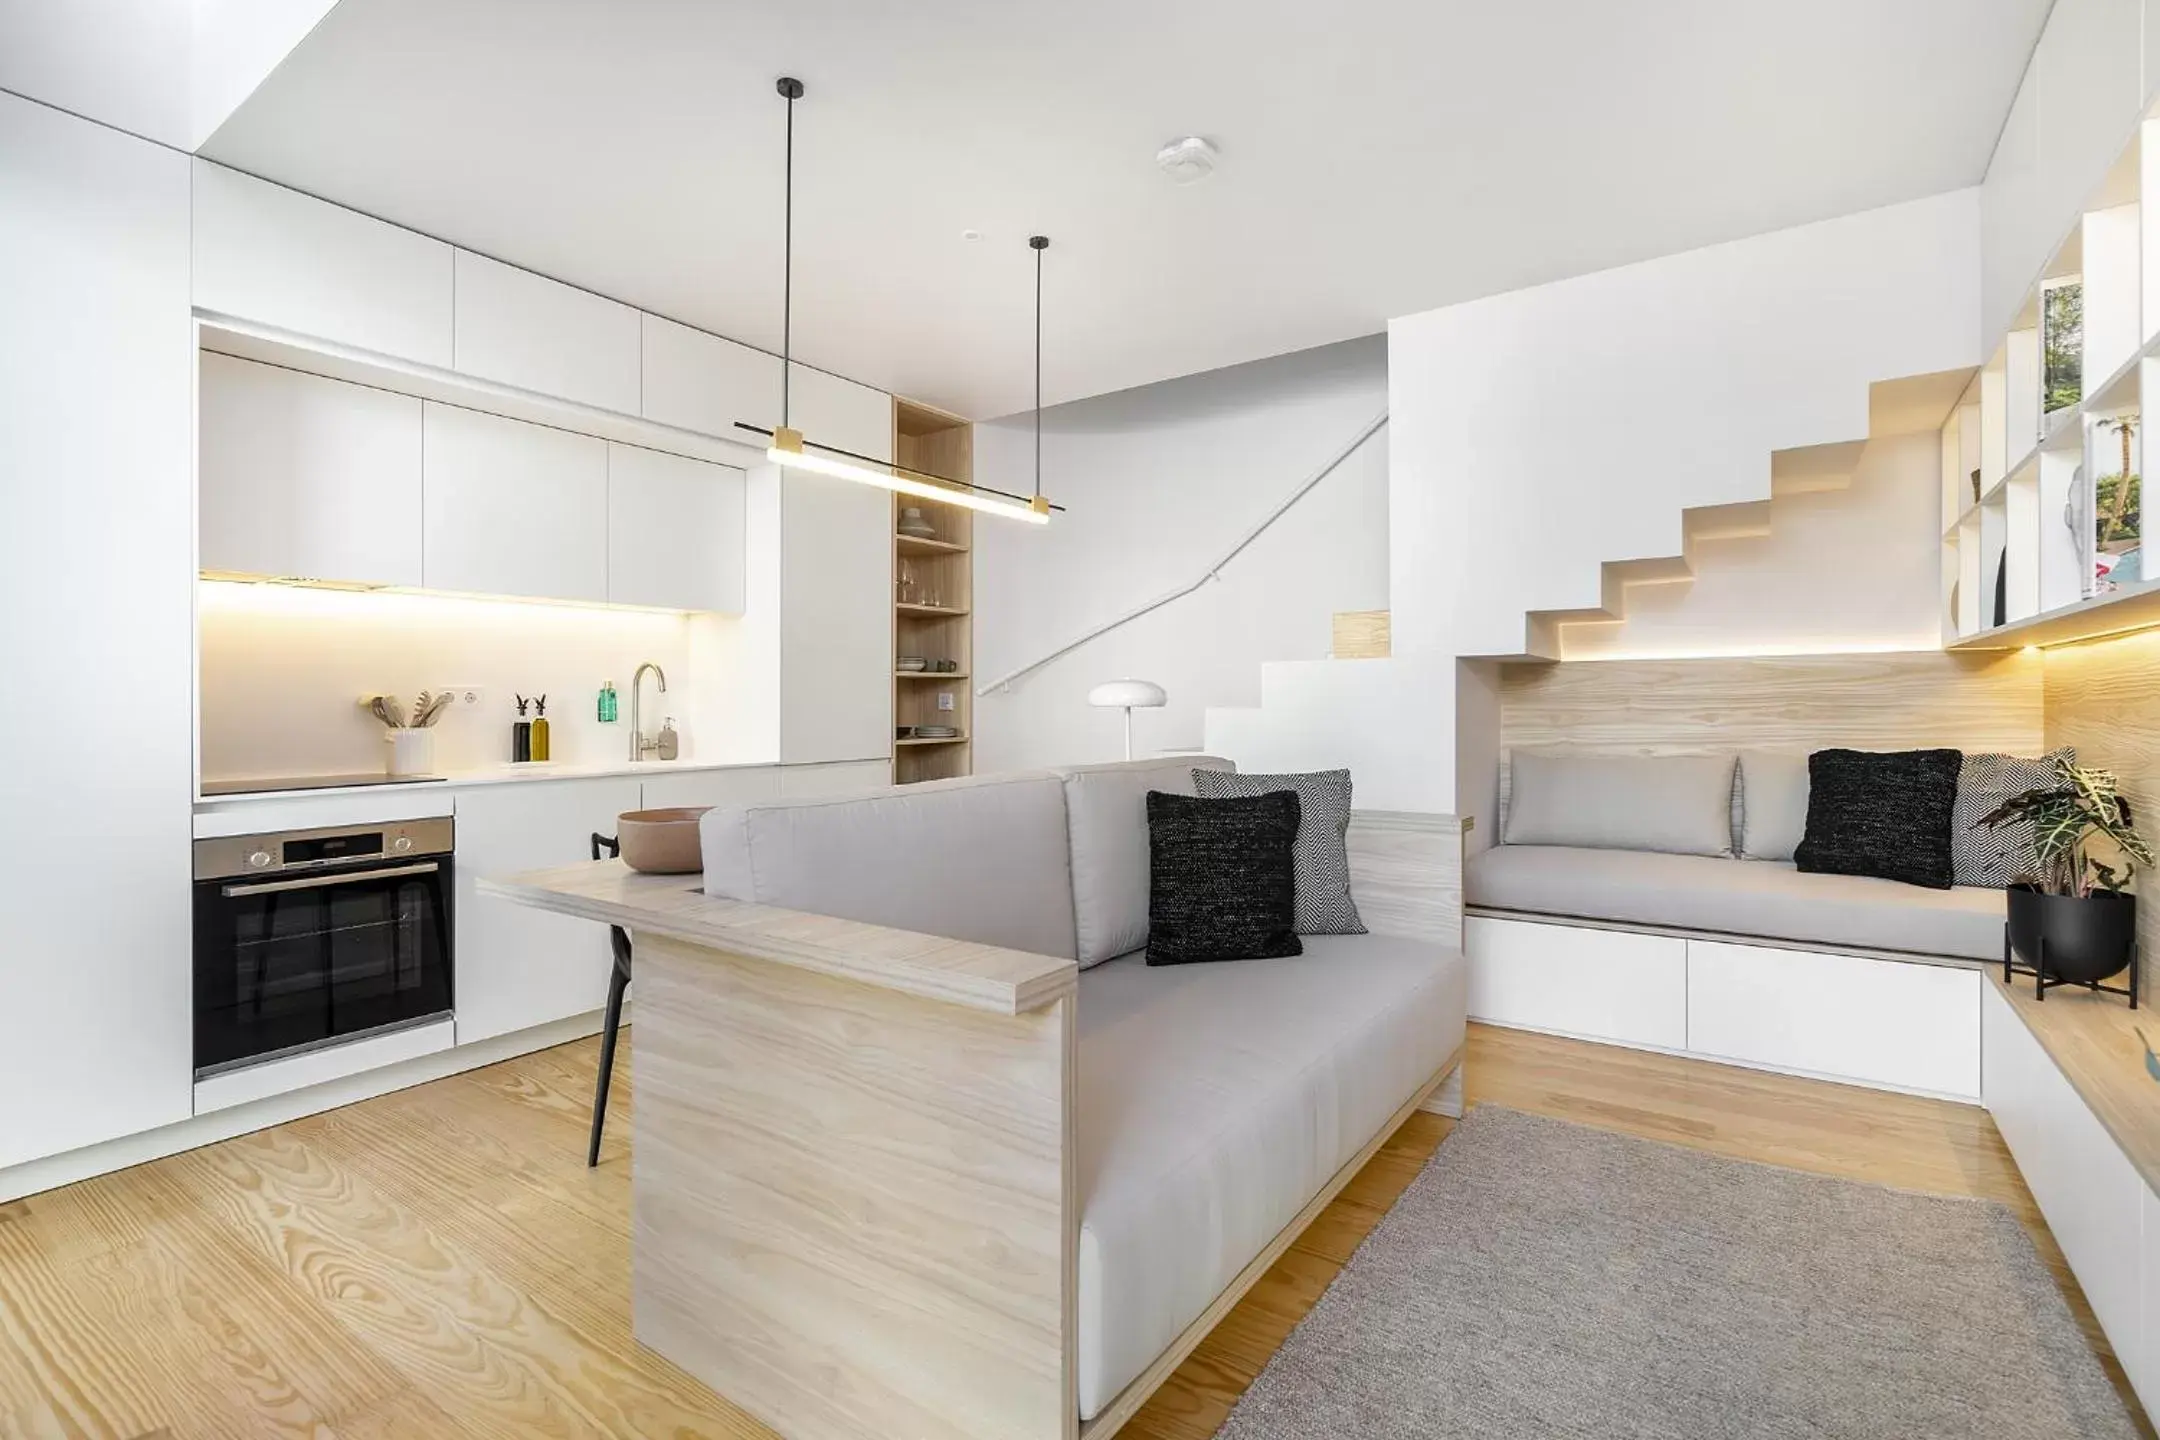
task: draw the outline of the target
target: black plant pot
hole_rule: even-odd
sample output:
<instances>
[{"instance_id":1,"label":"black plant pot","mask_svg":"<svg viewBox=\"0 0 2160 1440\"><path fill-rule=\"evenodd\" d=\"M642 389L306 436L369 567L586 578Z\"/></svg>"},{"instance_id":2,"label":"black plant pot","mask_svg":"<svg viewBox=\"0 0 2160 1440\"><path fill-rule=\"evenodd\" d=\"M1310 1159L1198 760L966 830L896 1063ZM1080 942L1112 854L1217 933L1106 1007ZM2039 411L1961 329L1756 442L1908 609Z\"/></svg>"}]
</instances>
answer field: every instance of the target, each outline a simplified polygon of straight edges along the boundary
<instances>
[{"instance_id":1,"label":"black plant pot","mask_svg":"<svg viewBox=\"0 0 2160 1440\"><path fill-rule=\"evenodd\" d=\"M2047 894L2026 884L2012 884L2007 891L2009 936L2012 947L2027 963L2044 969L2046 979L2082 984L2104 981L2127 968L2132 958L2135 935L2135 897L2102 892L2086 897Z\"/></svg>"}]
</instances>

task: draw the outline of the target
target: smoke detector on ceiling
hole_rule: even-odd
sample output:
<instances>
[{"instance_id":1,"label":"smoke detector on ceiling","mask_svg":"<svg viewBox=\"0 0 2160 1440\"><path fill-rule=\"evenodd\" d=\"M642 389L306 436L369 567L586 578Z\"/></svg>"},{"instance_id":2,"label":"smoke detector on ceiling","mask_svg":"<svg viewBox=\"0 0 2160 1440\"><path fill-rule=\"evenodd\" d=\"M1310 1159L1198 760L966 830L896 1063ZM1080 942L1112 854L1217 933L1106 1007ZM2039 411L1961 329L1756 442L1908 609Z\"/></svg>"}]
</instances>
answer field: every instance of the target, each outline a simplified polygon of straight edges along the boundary
<instances>
[{"instance_id":1,"label":"smoke detector on ceiling","mask_svg":"<svg viewBox=\"0 0 2160 1440\"><path fill-rule=\"evenodd\" d=\"M1215 169L1217 150L1208 140L1197 136L1190 136L1173 141L1161 148L1155 156L1158 167L1176 183L1182 185L1194 184L1207 178Z\"/></svg>"}]
</instances>

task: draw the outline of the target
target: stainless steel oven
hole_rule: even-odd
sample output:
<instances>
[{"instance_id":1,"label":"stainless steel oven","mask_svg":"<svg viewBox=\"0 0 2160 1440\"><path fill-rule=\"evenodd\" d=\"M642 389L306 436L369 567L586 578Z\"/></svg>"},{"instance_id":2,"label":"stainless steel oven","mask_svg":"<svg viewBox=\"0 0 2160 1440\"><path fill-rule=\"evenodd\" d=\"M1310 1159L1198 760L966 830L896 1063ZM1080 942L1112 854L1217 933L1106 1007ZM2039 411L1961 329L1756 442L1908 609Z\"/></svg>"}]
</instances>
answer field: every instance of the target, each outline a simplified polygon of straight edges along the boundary
<instances>
[{"instance_id":1,"label":"stainless steel oven","mask_svg":"<svg viewBox=\"0 0 2160 1440\"><path fill-rule=\"evenodd\" d=\"M453 1007L453 822L448 818L197 840L194 849L194 1057L196 1078L445 1016Z\"/></svg>"}]
</instances>

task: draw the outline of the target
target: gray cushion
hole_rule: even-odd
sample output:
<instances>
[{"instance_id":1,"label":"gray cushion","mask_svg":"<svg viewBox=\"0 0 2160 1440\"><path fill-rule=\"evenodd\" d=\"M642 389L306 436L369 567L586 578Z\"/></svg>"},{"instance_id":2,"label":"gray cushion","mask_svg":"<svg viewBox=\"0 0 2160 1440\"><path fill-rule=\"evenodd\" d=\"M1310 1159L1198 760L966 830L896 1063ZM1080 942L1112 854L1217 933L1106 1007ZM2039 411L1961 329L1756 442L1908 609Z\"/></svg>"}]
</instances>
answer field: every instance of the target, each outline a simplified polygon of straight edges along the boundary
<instances>
[{"instance_id":1,"label":"gray cushion","mask_svg":"<svg viewBox=\"0 0 2160 1440\"><path fill-rule=\"evenodd\" d=\"M858 797L808 798L715 809L700 822L707 894L1063 958L1075 956L1074 918L1063 784L1053 773L1031 772L924 783Z\"/></svg>"},{"instance_id":2,"label":"gray cushion","mask_svg":"<svg viewBox=\"0 0 2160 1440\"><path fill-rule=\"evenodd\" d=\"M1626 922L1786 941L1987 960L2001 959L2005 902L2002 891L1973 887L1933 890L1867 877L1802 873L1785 863L1581 848L1509 845L1470 856L1465 866L1465 899L1470 905L1535 914Z\"/></svg>"},{"instance_id":3,"label":"gray cushion","mask_svg":"<svg viewBox=\"0 0 2160 1440\"><path fill-rule=\"evenodd\" d=\"M1966 753L1958 778L1951 825L1951 841L1955 884L2003 888L2033 865L2031 822L2024 821L1994 829L1977 828L1978 822L2008 800L2028 790L2055 785L2060 780L2052 762L2058 759L2075 764L2075 748L2065 746L2042 757L2022 757L1999 753Z\"/></svg>"},{"instance_id":4,"label":"gray cushion","mask_svg":"<svg viewBox=\"0 0 2160 1440\"><path fill-rule=\"evenodd\" d=\"M1352 810L1352 781L1349 769L1287 774L1254 774L1198 769L1191 775L1199 798L1253 797L1285 789L1297 794L1302 812L1295 846L1296 930L1302 935L1367 933L1352 897L1346 838Z\"/></svg>"},{"instance_id":5,"label":"gray cushion","mask_svg":"<svg viewBox=\"0 0 2160 1440\"><path fill-rule=\"evenodd\" d=\"M1181 756L1164 759L1073 767L1055 772L1063 780L1071 867L1070 901L1079 963L1085 967L1143 947L1147 941L1149 904L1149 847L1145 797L1150 789L1186 796L1194 795L1193 770L1231 768L1231 762L1213 756Z\"/></svg>"},{"instance_id":6,"label":"gray cushion","mask_svg":"<svg viewBox=\"0 0 2160 1440\"><path fill-rule=\"evenodd\" d=\"M1677 757L1601 756L1519 749L1512 753L1510 795L1505 834L1506 844L1564 845L1720 856L1732 852L1731 811L1735 757L1731 754Z\"/></svg>"},{"instance_id":7,"label":"gray cushion","mask_svg":"<svg viewBox=\"0 0 2160 1440\"><path fill-rule=\"evenodd\" d=\"M1809 793L1809 761L1805 752L1751 750L1740 752L1741 853L1747 859L1791 861L1805 831Z\"/></svg>"}]
</instances>

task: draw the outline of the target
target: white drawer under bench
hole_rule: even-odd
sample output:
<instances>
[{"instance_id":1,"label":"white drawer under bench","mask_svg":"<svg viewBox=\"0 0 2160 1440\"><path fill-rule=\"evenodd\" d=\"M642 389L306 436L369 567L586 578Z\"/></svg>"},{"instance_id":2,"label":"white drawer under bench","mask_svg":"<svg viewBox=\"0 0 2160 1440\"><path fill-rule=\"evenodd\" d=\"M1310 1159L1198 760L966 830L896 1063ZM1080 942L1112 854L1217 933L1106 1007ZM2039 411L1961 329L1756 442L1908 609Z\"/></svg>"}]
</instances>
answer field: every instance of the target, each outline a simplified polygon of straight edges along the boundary
<instances>
[{"instance_id":1,"label":"white drawer under bench","mask_svg":"<svg viewBox=\"0 0 2160 1440\"><path fill-rule=\"evenodd\" d=\"M1732 938L1492 914L1470 914L1465 921L1470 1017L1479 1021L1831 1080L1972 1102L1980 1097L1982 967L1974 962L1926 957L1900 958L1818 950Z\"/></svg>"}]
</instances>

